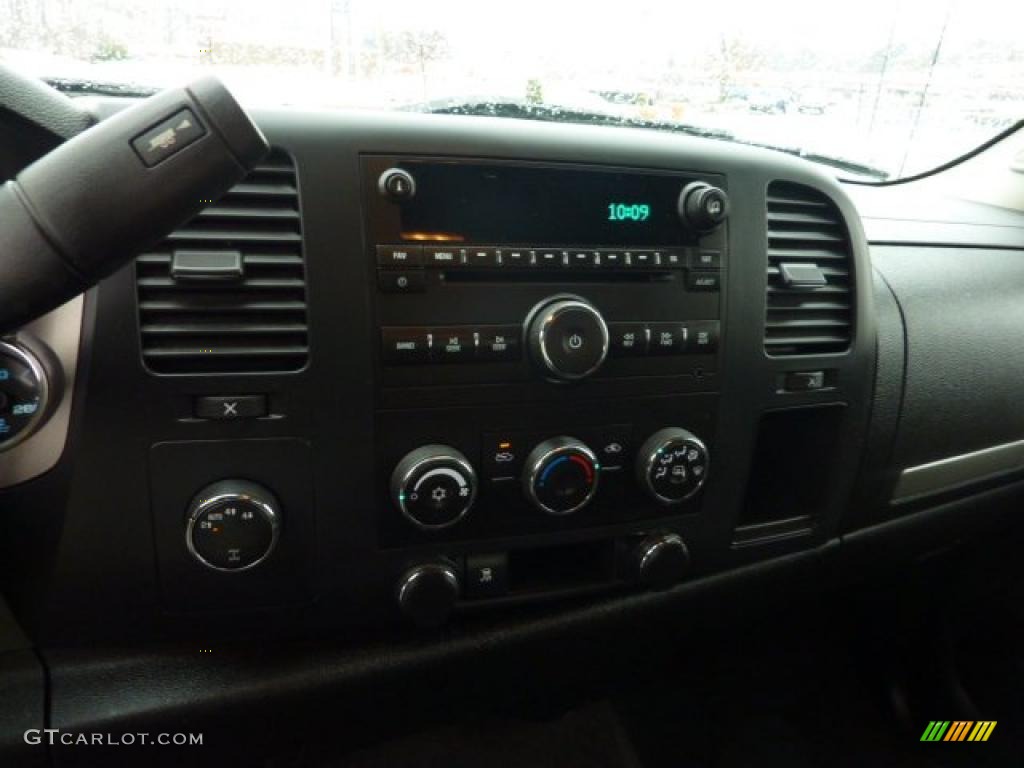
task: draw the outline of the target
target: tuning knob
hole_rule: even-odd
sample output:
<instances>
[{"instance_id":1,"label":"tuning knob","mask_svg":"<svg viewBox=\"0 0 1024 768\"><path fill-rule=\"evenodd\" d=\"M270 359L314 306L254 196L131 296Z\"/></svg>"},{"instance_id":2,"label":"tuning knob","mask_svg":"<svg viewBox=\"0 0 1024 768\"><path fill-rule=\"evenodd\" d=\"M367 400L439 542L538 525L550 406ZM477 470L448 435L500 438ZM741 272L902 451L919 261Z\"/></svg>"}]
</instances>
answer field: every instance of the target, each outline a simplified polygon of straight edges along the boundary
<instances>
[{"instance_id":1,"label":"tuning knob","mask_svg":"<svg viewBox=\"0 0 1024 768\"><path fill-rule=\"evenodd\" d=\"M583 443L575 438L562 436L545 441L536 446L526 459L523 477L523 488L528 499L541 510L552 515L567 515L577 511L589 503L597 491L600 467L593 451Z\"/></svg>"},{"instance_id":2,"label":"tuning knob","mask_svg":"<svg viewBox=\"0 0 1024 768\"><path fill-rule=\"evenodd\" d=\"M725 221L729 212L729 201L726 193L722 190L704 182L692 182L683 188L678 199L678 211L681 218L694 229L700 232L706 232L712 230Z\"/></svg>"},{"instance_id":3,"label":"tuning knob","mask_svg":"<svg viewBox=\"0 0 1024 768\"><path fill-rule=\"evenodd\" d=\"M446 445L427 445L410 452L398 463L391 477L391 493L394 502L409 520L418 527L425 529L438 529L454 525L468 513L475 500L478 486L476 474L468 459L456 449Z\"/></svg>"},{"instance_id":4,"label":"tuning knob","mask_svg":"<svg viewBox=\"0 0 1024 768\"><path fill-rule=\"evenodd\" d=\"M609 345L609 334L607 326L599 311L592 305L581 298L570 296L563 296L546 300L537 305L528 315L526 323L528 344L533 361L550 380L569 381L582 379L598 370L607 356Z\"/></svg>"},{"instance_id":5,"label":"tuning knob","mask_svg":"<svg viewBox=\"0 0 1024 768\"><path fill-rule=\"evenodd\" d=\"M446 561L418 565L411 568L403 574L398 583L397 598L400 610L406 617L419 626L428 628L439 626L445 622L453 610L460 595L460 583L455 568Z\"/></svg>"},{"instance_id":6,"label":"tuning knob","mask_svg":"<svg viewBox=\"0 0 1024 768\"><path fill-rule=\"evenodd\" d=\"M633 563L634 575L637 580L654 589L666 589L681 581L688 571L690 560L688 550L680 535L673 533L655 535L645 538L636 548L633 554Z\"/></svg>"},{"instance_id":7,"label":"tuning knob","mask_svg":"<svg viewBox=\"0 0 1024 768\"><path fill-rule=\"evenodd\" d=\"M707 449L697 437L685 429L670 427L658 431L645 441L638 453L636 469L638 481L651 497L660 503L670 505L681 503L695 494L705 483L709 466L709 457Z\"/></svg>"}]
</instances>

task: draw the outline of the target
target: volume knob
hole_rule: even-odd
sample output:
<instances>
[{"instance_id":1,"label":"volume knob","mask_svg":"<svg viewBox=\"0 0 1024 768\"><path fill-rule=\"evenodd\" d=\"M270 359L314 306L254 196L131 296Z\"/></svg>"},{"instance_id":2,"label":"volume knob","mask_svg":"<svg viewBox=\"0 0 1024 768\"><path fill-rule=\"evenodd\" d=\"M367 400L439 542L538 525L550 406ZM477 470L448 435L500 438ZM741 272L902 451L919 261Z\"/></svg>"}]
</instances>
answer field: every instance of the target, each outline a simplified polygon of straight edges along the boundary
<instances>
[{"instance_id":1,"label":"volume knob","mask_svg":"<svg viewBox=\"0 0 1024 768\"><path fill-rule=\"evenodd\" d=\"M607 326L599 311L587 301L575 296L563 296L546 300L535 307L528 316L526 324L529 348L534 362L548 378L559 381L570 381L585 378L598 370L607 356L609 345L609 334Z\"/></svg>"}]
</instances>

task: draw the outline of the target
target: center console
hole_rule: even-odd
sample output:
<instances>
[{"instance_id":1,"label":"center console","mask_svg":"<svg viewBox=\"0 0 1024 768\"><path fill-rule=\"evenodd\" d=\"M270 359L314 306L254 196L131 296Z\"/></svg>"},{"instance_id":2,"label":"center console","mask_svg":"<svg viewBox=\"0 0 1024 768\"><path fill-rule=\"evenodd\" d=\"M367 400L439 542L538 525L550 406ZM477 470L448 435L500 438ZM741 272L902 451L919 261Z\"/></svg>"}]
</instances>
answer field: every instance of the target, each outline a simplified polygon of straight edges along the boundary
<instances>
[{"instance_id":1,"label":"center console","mask_svg":"<svg viewBox=\"0 0 1024 768\"><path fill-rule=\"evenodd\" d=\"M671 532L673 520L701 513L701 493L713 465L721 349L728 341L722 327L723 267L728 258L726 179L716 175L407 156L367 156L361 166L377 330L376 473L379 543L384 549L459 543L469 563L482 555L493 580L497 562L501 583L488 588L476 583L480 595L502 597L514 588L505 574L509 547L524 548L521 537L531 536L531 550L554 546L569 534L599 541L593 582L618 580L630 571L632 553L617 557L639 535ZM556 576L532 585L534 592L564 588Z\"/></svg>"}]
</instances>

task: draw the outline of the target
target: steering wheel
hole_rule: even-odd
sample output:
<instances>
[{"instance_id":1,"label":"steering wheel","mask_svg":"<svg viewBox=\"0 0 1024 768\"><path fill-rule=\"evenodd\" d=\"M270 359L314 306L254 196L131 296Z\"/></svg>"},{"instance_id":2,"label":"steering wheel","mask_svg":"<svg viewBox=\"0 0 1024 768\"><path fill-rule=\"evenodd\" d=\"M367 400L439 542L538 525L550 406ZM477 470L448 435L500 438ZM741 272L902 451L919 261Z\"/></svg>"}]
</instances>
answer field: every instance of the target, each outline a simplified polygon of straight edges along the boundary
<instances>
[{"instance_id":1,"label":"steering wheel","mask_svg":"<svg viewBox=\"0 0 1024 768\"><path fill-rule=\"evenodd\" d=\"M217 197L238 181L270 150L264 137L221 82L212 76L157 93L98 123L69 98L41 83L0 65L0 108L30 126L32 134L51 138L36 143L45 152L0 188L0 334L6 333L59 306L109 274L193 216L203 207L202 200Z\"/></svg>"}]
</instances>

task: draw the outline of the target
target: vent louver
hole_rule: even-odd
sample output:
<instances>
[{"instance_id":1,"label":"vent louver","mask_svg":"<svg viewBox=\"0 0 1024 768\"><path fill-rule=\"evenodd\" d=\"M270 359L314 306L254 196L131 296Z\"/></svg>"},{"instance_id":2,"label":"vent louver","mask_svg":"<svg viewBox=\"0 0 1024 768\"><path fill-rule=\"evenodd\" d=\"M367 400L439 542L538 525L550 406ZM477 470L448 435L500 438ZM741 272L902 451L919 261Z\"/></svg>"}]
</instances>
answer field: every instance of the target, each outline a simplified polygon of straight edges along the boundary
<instances>
[{"instance_id":1,"label":"vent louver","mask_svg":"<svg viewBox=\"0 0 1024 768\"><path fill-rule=\"evenodd\" d=\"M295 168L290 156L276 149L238 184L136 261L142 354L147 368L158 373L290 372L304 367L308 357L305 278L301 222ZM196 262L216 264L235 263L234 272L184 275L171 272L174 264L195 266Z\"/></svg>"},{"instance_id":2,"label":"vent louver","mask_svg":"<svg viewBox=\"0 0 1024 768\"><path fill-rule=\"evenodd\" d=\"M821 192L806 186L785 182L772 182L767 189L767 234L768 238L765 352L771 356L806 355L840 352L849 348L852 334L854 298L851 245L844 220L833 202Z\"/></svg>"}]
</instances>

